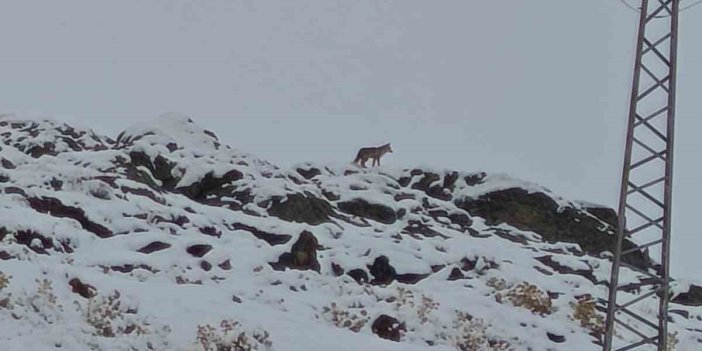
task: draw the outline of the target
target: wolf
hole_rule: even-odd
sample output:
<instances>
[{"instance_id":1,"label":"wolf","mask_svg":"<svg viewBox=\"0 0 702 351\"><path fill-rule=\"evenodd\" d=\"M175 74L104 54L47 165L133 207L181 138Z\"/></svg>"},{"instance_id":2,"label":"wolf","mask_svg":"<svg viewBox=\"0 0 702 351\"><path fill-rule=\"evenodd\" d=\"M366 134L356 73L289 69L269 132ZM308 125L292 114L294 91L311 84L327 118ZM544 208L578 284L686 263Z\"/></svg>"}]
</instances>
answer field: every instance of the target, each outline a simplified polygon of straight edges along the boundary
<instances>
[{"instance_id":1,"label":"wolf","mask_svg":"<svg viewBox=\"0 0 702 351\"><path fill-rule=\"evenodd\" d=\"M390 142L381 146L377 147L369 147L361 148L358 152L356 157L353 163L354 163L364 168L366 167L365 163L371 158L373 159L371 166L380 165L380 159L384 154L393 152Z\"/></svg>"}]
</instances>

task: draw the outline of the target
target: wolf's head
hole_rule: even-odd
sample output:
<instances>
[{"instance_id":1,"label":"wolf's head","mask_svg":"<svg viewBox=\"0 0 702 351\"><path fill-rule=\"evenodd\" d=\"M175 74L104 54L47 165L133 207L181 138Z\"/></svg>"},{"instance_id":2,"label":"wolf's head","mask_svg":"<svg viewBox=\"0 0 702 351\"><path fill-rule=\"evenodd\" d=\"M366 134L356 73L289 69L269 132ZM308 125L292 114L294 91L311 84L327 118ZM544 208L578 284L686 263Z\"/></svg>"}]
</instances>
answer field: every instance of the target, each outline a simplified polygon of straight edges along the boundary
<instances>
[{"instance_id":1,"label":"wolf's head","mask_svg":"<svg viewBox=\"0 0 702 351\"><path fill-rule=\"evenodd\" d=\"M392 144L388 143L384 145L383 144L382 148L384 152L387 152L392 153L393 151L391 147L391 145Z\"/></svg>"}]
</instances>

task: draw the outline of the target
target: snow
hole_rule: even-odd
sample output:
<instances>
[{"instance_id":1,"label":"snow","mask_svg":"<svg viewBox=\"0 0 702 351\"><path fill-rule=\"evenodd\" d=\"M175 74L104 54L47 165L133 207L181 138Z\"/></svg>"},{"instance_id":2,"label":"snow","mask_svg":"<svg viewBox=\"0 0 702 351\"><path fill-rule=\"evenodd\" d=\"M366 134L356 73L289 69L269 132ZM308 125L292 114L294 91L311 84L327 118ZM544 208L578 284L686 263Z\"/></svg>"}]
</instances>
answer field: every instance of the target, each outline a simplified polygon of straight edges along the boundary
<instances>
[{"instance_id":1,"label":"snow","mask_svg":"<svg viewBox=\"0 0 702 351\"><path fill-rule=\"evenodd\" d=\"M98 136L89 150L57 149L60 153L33 158L17 147L27 145L26 133L7 125L0 127L0 133L7 130L0 154L16 166L2 171L10 180L0 184L0 225L8 234L27 230L51 239L55 248L47 247L36 237L26 247L11 234L3 237L0 250L15 258L0 261L0 273L11 277L8 286L0 290L0 302L8 295L13 307L0 309L0 342L9 350L87 349L118 350L136 349L201 350L196 338L198 325L218 326L221 320L235 319L250 336L256 329L268 331L274 350L454 350L462 327L490 339L508 341L514 350L599 350L594 338L572 316L577 295L590 294L595 299L606 298L607 288L575 274L559 274L535 259L549 254L554 262L573 269L591 271L597 280L606 281L610 265L605 258L571 255L578 244L542 242L538 233L523 231L505 224L489 226L480 218L472 216L474 235L443 217L434 218L427 213L424 202L448 213L466 213L452 202L430 197L423 191L412 187L420 178L407 169L362 169L349 165L316 165L305 162L285 170L222 144L186 116L170 115L126 129L117 140ZM324 199L323 193L334 193L340 199L328 201L340 217L318 225L284 221L267 213L266 202L300 192ZM582 202L570 202L536 184L501 174L487 174L478 184L468 185L463 178L477 173L457 172L458 179L450 194L452 199L476 198L496 191L514 188L546 194L562 207L583 208ZM177 190L200 182L208 173L218 178L235 169L243 177L224 185L233 192L248 190L254 198L239 211L190 199ZM140 335L123 333L112 337L100 336L85 314L89 307L102 301L114 290L120 291L122 312L114 326L142 325L149 331ZM159 186L156 190L129 177L119 160L130 160L131 152L143 152L153 160L160 156L175 164L171 174L179 180L173 189L166 189L147 167L140 166ZM330 264L336 264L348 271L360 268L372 278L369 267L380 256L386 256L397 274L429 274L415 285L393 282L387 285L359 284L347 275L336 277ZM318 241L320 272L287 269L279 272L269 265L291 249L302 231L310 231ZM115 235L101 239L74 219L33 211L24 195L13 193L12 188L22 189L28 197L49 197L84 211L86 220L109 229ZM537 286L542 292L558 293L547 316L511 304L504 296L510 288L496 288L496 279L511 287L524 282ZM359 199L407 214L390 225L345 214L337 210L336 203ZM698 349L699 333L692 331L702 317L702 308L679 307L691 313L688 319L676 318L670 329L678 333L680 350ZM399 343L381 339L372 333L371 322L383 313L404 321L407 330ZM335 325L328 309L332 305L370 320L356 332ZM233 225L238 223L267 233L291 235L291 241L274 246ZM73 277L95 287L99 295L89 300L72 292L69 282ZM38 141L55 141L60 122L40 121ZM441 236L408 235L404 230L410 220L424 223ZM462 271L466 279L447 281L452 269L462 267L464 258L475 263L476 268ZM528 246L504 239L494 234L496 228L528 240ZM423 174L437 173L439 185L452 170L419 168ZM213 247L200 258L186 251L194 244ZM149 254L137 251L156 241L170 246ZM546 332L565 336L565 343L555 343L546 338ZM320 170L320 174L307 180L296 170ZM636 273L625 269L624 282L638 282ZM127 187L152 192L154 198L123 190ZM211 200L235 203L239 200L229 194ZM44 278L51 283L51 293L38 290ZM472 322L459 322L458 312L471 314ZM222 235L205 235L200 229L211 227ZM683 292L692 283L679 283L673 292ZM654 306L643 306L641 312L655 314ZM398 180L409 176L410 184L403 188ZM114 268L132 265L133 270L126 273ZM50 184L53 179L63 182L60 188ZM397 194L414 197L396 201ZM228 259L231 269L219 267ZM137 313L127 313L128 307L136 307ZM114 177L113 186L104 177Z\"/></svg>"}]
</instances>

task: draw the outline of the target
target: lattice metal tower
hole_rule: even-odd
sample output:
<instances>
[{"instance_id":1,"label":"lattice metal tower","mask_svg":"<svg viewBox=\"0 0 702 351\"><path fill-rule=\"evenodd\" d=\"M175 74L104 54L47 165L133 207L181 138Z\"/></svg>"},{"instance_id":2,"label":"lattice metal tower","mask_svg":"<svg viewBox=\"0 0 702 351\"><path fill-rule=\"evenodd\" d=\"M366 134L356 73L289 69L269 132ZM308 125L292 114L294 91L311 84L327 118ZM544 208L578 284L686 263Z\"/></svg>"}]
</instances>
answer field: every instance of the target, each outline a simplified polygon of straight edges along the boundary
<instances>
[{"instance_id":1,"label":"lattice metal tower","mask_svg":"<svg viewBox=\"0 0 702 351\"><path fill-rule=\"evenodd\" d=\"M615 350L650 349L665 350L668 337L667 327L668 315L670 266L671 210L676 82L676 69L679 9L681 0L640 0L641 4L633 83L620 196L618 234L611 275L604 347L605 351ZM633 281L623 281L624 277L631 277L632 270L640 278ZM650 263L640 264L642 258L651 259ZM619 336L615 341L614 332ZM652 310L655 317L651 318Z\"/></svg>"}]
</instances>

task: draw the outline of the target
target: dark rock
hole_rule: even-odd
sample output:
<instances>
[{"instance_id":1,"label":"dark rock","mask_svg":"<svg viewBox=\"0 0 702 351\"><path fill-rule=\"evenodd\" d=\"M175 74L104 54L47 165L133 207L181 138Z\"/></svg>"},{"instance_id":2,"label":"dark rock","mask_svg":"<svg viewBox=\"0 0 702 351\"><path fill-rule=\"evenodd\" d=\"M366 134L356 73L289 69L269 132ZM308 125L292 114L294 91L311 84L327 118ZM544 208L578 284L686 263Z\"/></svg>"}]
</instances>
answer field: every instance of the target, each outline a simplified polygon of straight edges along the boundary
<instances>
[{"instance_id":1,"label":"dark rock","mask_svg":"<svg viewBox=\"0 0 702 351\"><path fill-rule=\"evenodd\" d=\"M132 264L123 264L125 265L121 265L109 266L110 270L111 270L123 273L129 273L133 271L135 269L143 269L153 273L154 273L158 271L149 266L145 264L134 265Z\"/></svg>"},{"instance_id":2,"label":"dark rock","mask_svg":"<svg viewBox=\"0 0 702 351\"><path fill-rule=\"evenodd\" d=\"M186 250L189 254L195 257L202 257L206 254L212 249L212 245L202 244L197 244L189 247Z\"/></svg>"},{"instance_id":3,"label":"dark rock","mask_svg":"<svg viewBox=\"0 0 702 351\"><path fill-rule=\"evenodd\" d=\"M97 290L94 286L87 284L83 283L80 279L74 278L69 281L69 285L72 287L72 292L78 294L84 298L89 299L97 295Z\"/></svg>"},{"instance_id":4,"label":"dark rock","mask_svg":"<svg viewBox=\"0 0 702 351\"><path fill-rule=\"evenodd\" d=\"M682 317L686 319L689 319L690 317L690 312L686 310L671 309L670 311L669 309L669 313L674 314L680 315Z\"/></svg>"},{"instance_id":5,"label":"dark rock","mask_svg":"<svg viewBox=\"0 0 702 351\"><path fill-rule=\"evenodd\" d=\"M368 267L370 273L374 278L371 282L371 284L381 284L385 285L391 283L395 279L396 275L396 270L389 263L389 259L385 256L380 256L375 259L373 264Z\"/></svg>"},{"instance_id":6,"label":"dark rock","mask_svg":"<svg viewBox=\"0 0 702 351\"><path fill-rule=\"evenodd\" d=\"M432 265L431 268L432 273L434 273L438 272L446 267L446 265L441 264L439 265Z\"/></svg>"},{"instance_id":7,"label":"dark rock","mask_svg":"<svg viewBox=\"0 0 702 351\"><path fill-rule=\"evenodd\" d=\"M345 270L339 265L335 263L331 263L332 271L333 272L335 277L337 277L342 276L345 272Z\"/></svg>"},{"instance_id":8,"label":"dark rock","mask_svg":"<svg viewBox=\"0 0 702 351\"><path fill-rule=\"evenodd\" d=\"M447 280L452 281L463 279L465 278L465 275L463 274L459 268L455 267L451 270L451 272Z\"/></svg>"},{"instance_id":9,"label":"dark rock","mask_svg":"<svg viewBox=\"0 0 702 351\"><path fill-rule=\"evenodd\" d=\"M397 217L396 213L391 208L378 204L371 204L364 200L360 199L354 199L356 200L347 201L338 203L338 208L343 212L357 216L374 220L386 224L391 224L395 222Z\"/></svg>"},{"instance_id":10,"label":"dark rock","mask_svg":"<svg viewBox=\"0 0 702 351\"><path fill-rule=\"evenodd\" d=\"M397 211L396 218L398 219L402 219L406 215L406 211L407 212L405 208L401 208Z\"/></svg>"},{"instance_id":11,"label":"dark rock","mask_svg":"<svg viewBox=\"0 0 702 351\"><path fill-rule=\"evenodd\" d=\"M453 224L456 224L462 227L462 228L466 228L471 226L473 222L472 220L467 214L463 213L452 213L448 215L448 217Z\"/></svg>"},{"instance_id":12,"label":"dark rock","mask_svg":"<svg viewBox=\"0 0 702 351\"><path fill-rule=\"evenodd\" d=\"M149 176L138 170L137 167L142 166L148 169L154 178L162 182L163 188L172 189L176 185L178 180L172 174L172 169L177 165L161 155L157 155L152 162L149 156L142 152L131 151L129 155L132 162L128 165L127 174L129 178L147 185L156 189L160 187L152 181Z\"/></svg>"},{"instance_id":13,"label":"dark rock","mask_svg":"<svg viewBox=\"0 0 702 351\"><path fill-rule=\"evenodd\" d=\"M618 216L615 210L610 208L602 207L596 207L586 207L585 210L599 219L610 225L611 227L616 228L618 227Z\"/></svg>"},{"instance_id":14,"label":"dark rock","mask_svg":"<svg viewBox=\"0 0 702 351\"><path fill-rule=\"evenodd\" d=\"M462 265L461 268L464 271L470 271L476 269L479 258L476 258L472 260L466 257L460 260ZM495 269L499 267L497 263L488 259L482 258L483 262L483 271L486 269Z\"/></svg>"},{"instance_id":15,"label":"dark rock","mask_svg":"<svg viewBox=\"0 0 702 351\"><path fill-rule=\"evenodd\" d=\"M314 168L305 169L301 168L297 168L297 172L301 175L306 179L310 179L316 176L321 174L321 170Z\"/></svg>"},{"instance_id":16,"label":"dark rock","mask_svg":"<svg viewBox=\"0 0 702 351\"><path fill-rule=\"evenodd\" d=\"M459 177L458 173L454 171L455 172L448 173L444 175L444 177L443 188L448 189L451 191L453 191L455 187L455 184Z\"/></svg>"},{"instance_id":17,"label":"dark rock","mask_svg":"<svg viewBox=\"0 0 702 351\"><path fill-rule=\"evenodd\" d=\"M15 169L16 167L11 161L3 157L4 158L0 158L0 164L3 168L10 169Z\"/></svg>"},{"instance_id":18,"label":"dark rock","mask_svg":"<svg viewBox=\"0 0 702 351\"><path fill-rule=\"evenodd\" d=\"M186 187L178 188L183 194L196 201L202 201L206 199L208 195L214 194L215 195L222 195L222 186L243 178L243 174L237 170L231 170L220 177L216 177L213 172L207 173L201 180Z\"/></svg>"},{"instance_id":19,"label":"dark rock","mask_svg":"<svg viewBox=\"0 0 702 351\"><path fill-rule=\"evenodd\" d=\"M398 179L398 184L403 187L407 187L411 182L412 177L400 177L402 178Z\"/></svg>"},{"instance_id":20,"label":"dark rock","mask_svg":"<svg viewBox=\"0 0 702 351\"><path fill-rule=\"evenodd\" d=\"M234 295L232 295L232 301L236 303L242 303L242 301L238 296Z\"/></svg>"},{"instance_id":21,"label":"dark rock","mask_svg":"<svg viewBox=\"0 0 702 351\"><path fill-rule=\"evenodd\" d=\"M554 261L551 255L546 255L548 256L537 257L536 260L551 268L557 272L561 274L572 274L581 276L596 284L598 283L591 269L587 270L579 269L575 269L571 267L562 265L558 262Z\"/></svg>"},{"instance_id":22,"label":"dark rock","mask_svg":"<svg viewBox=\"0 0 702 351\"><path fill-rule=\"evenodd\" d=\"M322 190L322 193L325 198L330 201L338 201L340 198L340 196L326 190Z\"/></svg>"},{"instance_id":23,"label":"dark rock","mask_svg":"<svg viewBox=\"0 0 702 351\"><path fill-rule=\"evenodd\" d=\"M376 318L371 327L373 333L377 335L381 338L398 342L400 341L403 331L407 331L404 323L400 323L396 318L383 314Z\"/></svg>"},{"instance_id":24,"label":"dark rock","mask_svg":"<svg viewBox=\"0 0 702 351\"><path fill-rule=\"evenodd\" d=\"M283 234L277 234L265 232L258 229L257 228L240 223L234 223L231 227L235 230L242 230L247 231L254 235L257 238L265 241L271 245L278 245L287 243L292 237L291 235Z\"/></svg>"},{"instance_id":25,"label":"dark rock","mask_svg":"<svg viewBox=\"0 0 702 351\"><path fill-rule=\"evenodd\" d=\"M435 182L440 180L441 178L438 174L429 172L425 173L424 172L424 177L423 177L412 185L412 189L420 190L426 192L428 191L431 185Z\"/></svg>"},{"instance_id":26,"label":"dark rock","mask_svg":"<svg viewBox=\"0 0 702 351\"><path fill-rule=\"evenodd\" d=\"M350 276L350 277L354 279L357 283L362 284L368 283L369 279L368 275L364 270L360 269L353 269L346 274Z\"/></svg>"},{"instance_id":27,"label":"dark rock","mask_svg":"<svg viewBox=\"0 0 702 351\"><path fill-rule=\"evenodd\" d=\"M221 231L216 228L212 226L207 226L205 227L199 227L198 230L203 234L219 238L222 234Z\"/></svg>"},{"instance_id":28,"label":"dark rock","mask_svg":"<svg viewBox=\"0 0 702 351\"><path fill-rule=\"evenodd\" d=\"M440 184L441 175L427 171L421 179L412 185L412 189L414 189L422 191L431 197L446 201L451 200L452 196L452 191L458 178L458 174L454 172L444 175L444 181Z\"/></svg>"},{"instance_id":29,"label":"dark rock","mask_svg":"<svg viewBox=\"0 0 702 351\"><path fill-rule=\"evenodd\" d=\"M50 214L55 217L62 217L71 218L79 222L84 229L95 234L101 238L107 238L113 236L113 233L107 228L101 225L91 221L87 218L83 209L65 205L59 200L55 198L45 197L40 198L32 197L27 199L31 207L38 212Z\"/></svg>"},{"instance_id":30,"label":"dark rock","mask_svg":"<svg viewBox=\"0 0 702 351\"><path fill-rule=\"evenodd\" d=\"M690 306L702 306L702 287L695 285L691 285L689 290L687 292L679 294L672 299L671 302L683 305Z\"/></svg>"},{"instance_id":31,"label":"dark rock","mask_svg":"<svg viewBox=\"0 0 702 351\"><path fill-rule=\"evenodd\" d=\"M217 266L223 270L230 270L232 267L231 263L229 259L226 260L221 263Z\"/></svg>"},{"instance_id":32,"label":"dark rock","mask_svg":"<svg viewBox=\"0 0 702 351\"><path fill-rule=\"evenodd\" d=\"M435 220L436 220L440 217L448 217L448 213L446 210L440 209L432 209L428 211L428 214Z\"/></svg>"},{"instance_id":33,"label":"dark rock","mask_svg":"<svg viewBox=\"0 0 702 351\"><path fill-rule=\"evenodd\" d=\"M416 196L413 194L409 194L399 193L401 194L397 194L394 196L394 200L399 202L400 201L408 199L412 199L412 200L416 199Z\"/></svg>"},{"instance_id":34,"label":"dark rock","mask_svg":"<svg viewBox=\"0 0 702 351\"><path fill-rule=\"evenodd\" d=\"M420 235L426 237L441 237L446 238L448 237L432 229L432 227L423 223L419 221L413 220L409 220L407 226L403 230L408 233L416 235Z\"/></svg>"},{"instance_id":35,"label":"dark rock","mask_svg":"<svg viewBox=\"0 0 702 351\"><path fill-rule=\"evenodd\" d=\"M284 270L286 267L291 269L320 271L320 266L317 257L317 249L318 243L313 234L308 231L303 231L300 235L298 239L293 245L290 253L283 253L280 257L278 262L270 265L277 270Z\"/></svg>"},{"instance_id":36,"label":"dark rock","mask_svg":"<svg viewBox=\"0 0 702 351\"><path fill-rule=\"evenodd\" d=\"M547 331L547 336L549 339L550 340L556 343L562 343L566 341L566 340L565 336L555 334L548 332Z\"/></svg>"},{"instance_id":37,"label":"dark rock","mask_svg":"<svg viewBox=\"0 0 702 351\"><path fill-rule=\"evenodd\" d=\"M499 237L510 241L516 243L524 245L529 245L529 242L526 237L519 233L515 233L512 231L499 228L489 228L495 235Z\"/></svg>"},{"instance_id":38,"label":"dark rock","mask_svg":"<svg viewBox=\"0 0 702 351\"><path fill-rule=\"evenodd\" d=\"M204 260L200 262L200 267L205 271L210 271L212 269L212 265L208 262Z\"/></svg>"},{"instance_id":39,"label":"dark rock","mask_svg":"<svg viewBox=\"0 0 702 351\"><path fill-rule=\"evenodd\" d=\"M56 246L54 240L44 236L37 232L30 230L19 230L13 233L16 242L27 247L38 254L48 254L47 250L52 249L59 252L71 253L74 251L67 242L61 241L55 242L61 246ZM0 227L0 242L6 235L10 234L4 227ZM33 246L31 243L36 240L40 241L40 246Z\"/></svg>"},{"instance_id":40,"label":"dark rock","mask_svg":"<svg viewBox=\"0 0 702 351\"><path fill-rule=\"evenodd\" d=\"M145 246L138 250L138 252L146 254L150 254L150 253L166 249L170 247L171 247L171 245L167 243L158 241L155 241Z\"/></svg>"},{"instance_id":41,"label":"dark rock","mask_svg":"<svg viewBox=\"0 0 702 351\"><path fill-rule=\"evenodd\" d=\"M325 200L315 197L311 194L297 194L288 195L285 202L282 202L281 199L274 199L268 211L270 215L274 216L286 221L306 223L312 225L317 225L328 221L334 213L332 206Z\"/></svg>"},{"instance_id":42,"label":"dark rock","mask_svg":"<svg viewBox=\"0 0 702 351\"><path fill-rule=\"evenodd\" d=\"M474 186L483 183L486 176L488 176L483 172L479 172L481 173L477 173L469 175L465 177L464 178L465 183L469 186Z\"/></svg>"},{"instance_id":43,"label":"dark rock","mask_svg":"<svg viewBox=\"0 0 702 351\"><path fill-rule=\"evenodd\" d=\"M165 204L165 200L158 196L152 191L148 189L144 188L134 188L122 185L119 189L124 193L128 193L140 196L146 197L157 203L161 204Z\"/></svg>"},{"instance_id":44,"label":"dark rock","mask_svg":"<svg viewBox=\"0 0 702 351\"><path fill-rule=\"evenodd\" d=\"M52 142L45 142L41 145L36 145L28 149L26 153L35 158L38 158L44 155L50 155L54 156L58 154L55 150L56 145Z\"/></svg>"},{"instance_id":45,"label":"dark rock","mask_svg":"<svg viewBox=\"0 0 702 351\"><path fill-rule=\"evenodd\" d=\"M7 194L16 194L21 195L25 197L27 196L26 192L22 189L17 187L10 186L4 188L4 193Z\"/></svg>"},{"instance_id":46,"label":"dark rock","mask_svg":"<svg viewBox=\"0 0 702 351\"><path fill-rule=\"evenodd\" d=\"M613 252L616 244L616 228L612 227L605 222L592 217L585 212L571 207L559 208L558 204L549 196L543 193L536 192L532 193L524 189L518 188L512 188L486 194L476 199L466 199L456 201L456 205L474 216L484 217L487 225L495 225L506 223L521 230L539 233L546 242L566 242L579 244L581 248L590 254L597 255L606 251ZM647 269L651 264L650 259L642 252L635 252L623 257L624 261L637 267ZM623 249L633 248L633 244L628 240L623 243Z\"/></svg>"},{"instance_id":47,"label":"dark rock","mask_svg":"<svg viewBox=\"0 0 702 351\"><path fill-rule=\"evenodd\" d=\"M14 258L15 257L5 251L0 251L0 260L9 260Z\"/></svg>"},{"instance_id":48,"label":"dark rock","mask_svg":"<svg viewBox=\"0 0 702 351\"><path fill-rule=\"evenodd\" d=\"M185 216L182 215L178 216L172 216L171 214L170 218L164 218L163 216L157 215L153 217L154 224L155 223L169 223L174 224L182 228L185 224L189 223L189 219Z\"/></svg>"},{"instance_id":49,"label":"dark rock","mask_svg":"<svg viewBox=\"0 0 702 351\"><path fill-rule=\"evenodd\" d=\"M49 183L54 190L57 191L62 189L63 181L60 180L54 177L53 176Z\"/></svg>"},{"instance_id":50,"label":"dark rock","mask_svg":"<svg viewBox=\"0 0 702 351\"><path fill-rule=\"evenodd\" d=\"M408 273L406 274L399 274L395 275L395 280L396 280L401 283L406 284L415 284L429 276L429 274L424 274Z\"/></svg>"}]
</instances>

